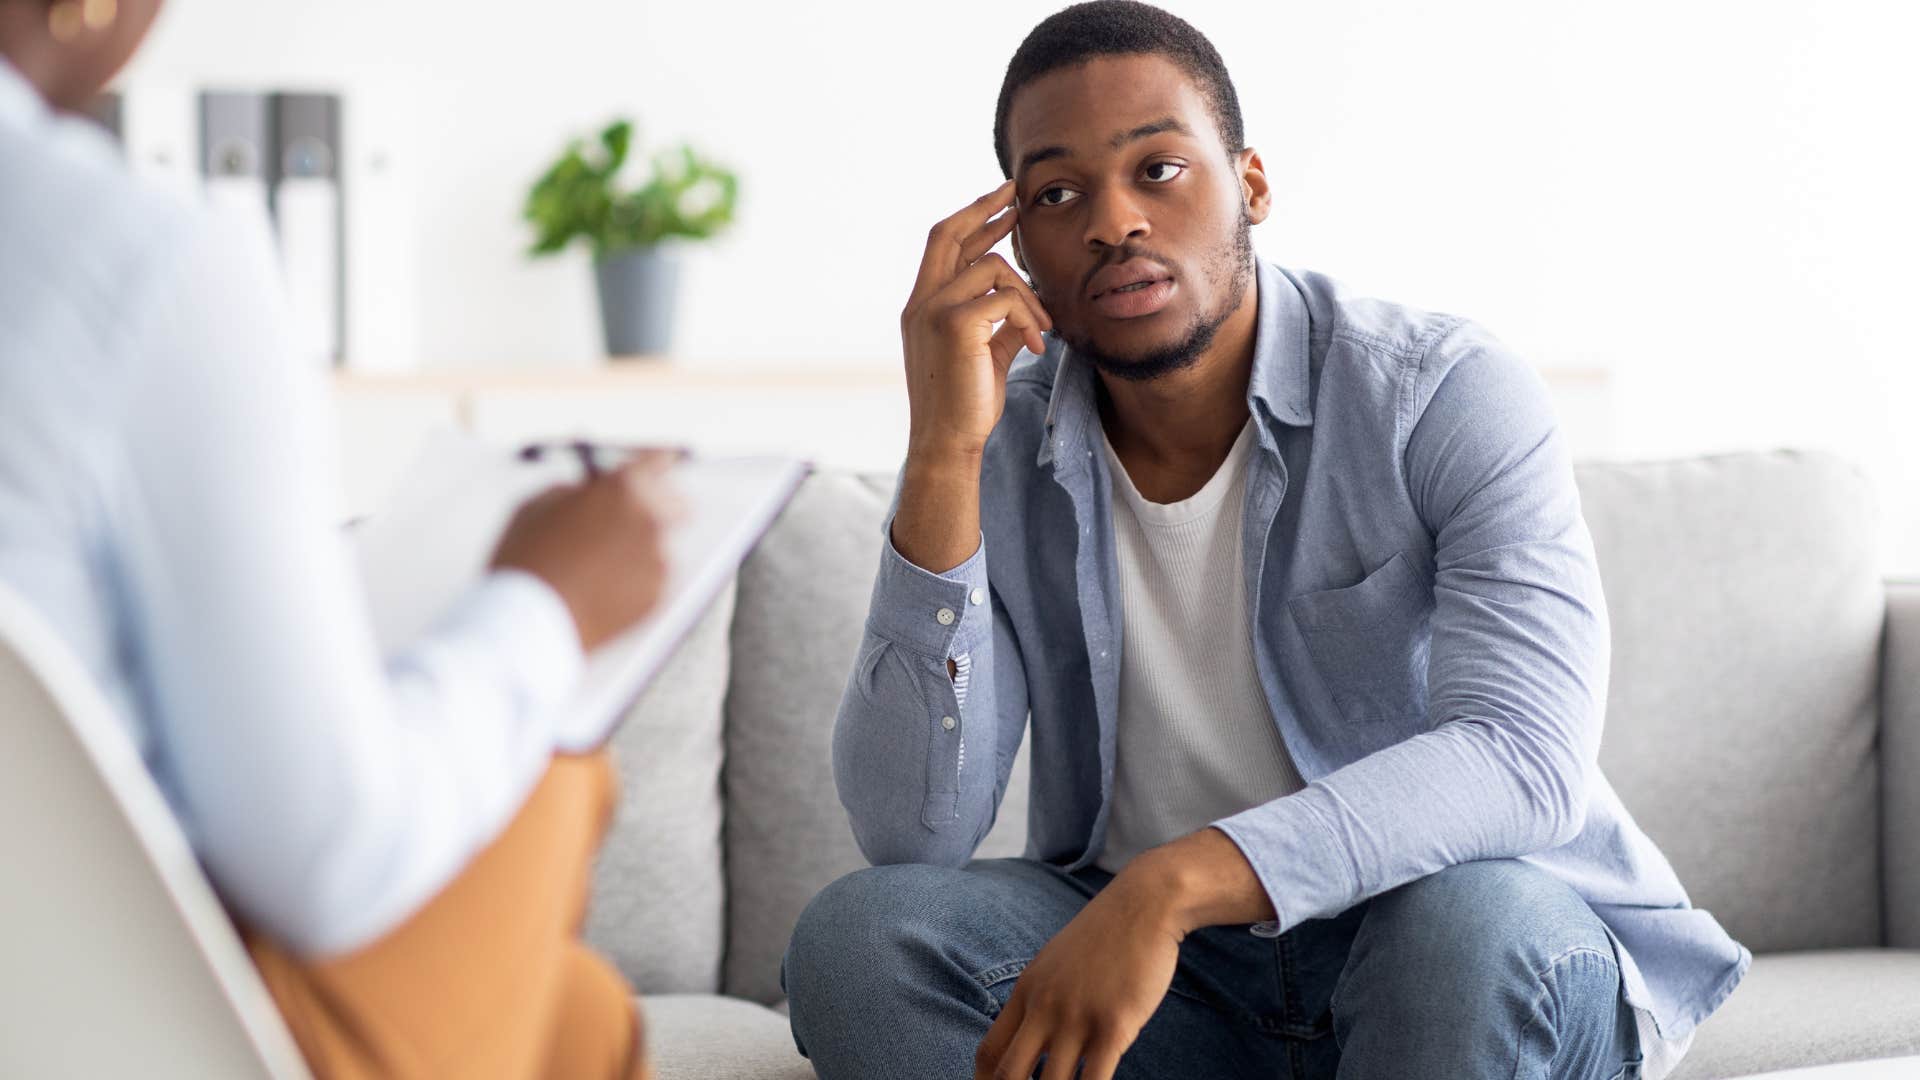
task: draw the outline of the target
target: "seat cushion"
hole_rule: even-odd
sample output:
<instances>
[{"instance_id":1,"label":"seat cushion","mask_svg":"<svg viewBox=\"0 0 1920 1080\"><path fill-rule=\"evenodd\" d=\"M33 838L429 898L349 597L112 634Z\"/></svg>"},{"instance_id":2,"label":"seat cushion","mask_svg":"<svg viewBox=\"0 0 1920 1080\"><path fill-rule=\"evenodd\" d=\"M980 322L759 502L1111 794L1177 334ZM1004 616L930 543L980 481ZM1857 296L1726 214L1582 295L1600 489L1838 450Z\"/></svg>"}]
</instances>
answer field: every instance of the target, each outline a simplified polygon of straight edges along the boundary
<instances>
[{"instance_id":1,"label":"seat cushion","mask_svg":"<svg viewBox=\"0 0 1920 1080\"><path fill-rule=\"evenodd\" d=\"M721 833L723 816L721 791L722 719L727 680L729 632L734 606L731 587L715 600L611 738L621 778L620 802L597 863L586 936L643 993L710 993L719 991L726 898Z\"/></svg>"},{"instance_id":2,"label":"seat cushion","mask_svg":"<svg viewBox=\"0 0 1920 1080\"><path fill-rule=\"evenodd\" d=\"M1587 465L1577 470L1583 508L1593 534L1612 623L1613 663L1601 764L1629 811L1669 858L1696 905L1710 910L1730 933L1756 952L1881 945L1879 767L1875 756L1881 635L1887 598L1879 575L1873 500L1861 472L1823 453L1738 453L1666 463Z\"/></svg>"},{"instance_id":3,"label":"seat cushion","mask_svg":"<svg viewBox=\"0 0 1920 1080\"><path fill-rule=\"evenodd\" d=\"M763 1006L735 998L702 994L649 996L642 998L649 1053L658 1080L814 1080L815 1072L796 1049L786 1017Z\"/></svg>"},{"instance_id":4,"label":"seat cushion","mask_svg":"<svg viewBox=\"0 0 1920 1080\"><path fill-rule=\"evenodd\" d=\"M1712 1080L1827 1063L1920 1054L1920 950L1867 949L1758 955L1747 977L1722 1008L1699 1029L1695 1043L1672 1080Z\"/></svg>"}]
</instances>

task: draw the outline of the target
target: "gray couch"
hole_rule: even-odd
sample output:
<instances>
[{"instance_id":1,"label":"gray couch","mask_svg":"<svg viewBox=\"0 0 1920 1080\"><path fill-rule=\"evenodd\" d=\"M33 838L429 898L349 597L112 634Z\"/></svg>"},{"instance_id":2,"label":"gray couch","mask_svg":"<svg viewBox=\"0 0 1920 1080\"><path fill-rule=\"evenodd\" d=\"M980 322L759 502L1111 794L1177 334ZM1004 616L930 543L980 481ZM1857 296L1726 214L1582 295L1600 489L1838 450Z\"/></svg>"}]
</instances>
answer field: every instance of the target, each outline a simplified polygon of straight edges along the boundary
<instances>
[{"instance_id":1,"label":"gray couch","mask_svg":"<svg viewBox=\"0 0 1920 1080\"><path fill-rule=\"evenodd\" d=\"M1615 655L1602 765L1640 822L1671 858L1692 896L1759 956L1746 982L1701 1033L1679 1076L1707 1080L1832 1061L1920 1054L1920 585L1887 585L1878 578L1872 498L1860 474L1825 456L1772 452L1654 464L1582 466L1578 476L1613 615ZM892 478L821 472L812 478L617 736L627 792L600 869L588 934L645 993L660 1080L797 1080L814 1075L794 1050L780 1006L779 961L794 920L811 895L862 863L833 790L828 732L864 618ZM982 855L1018 854L1025 815L1025 764Z\"/></svg>"}]
</instances>

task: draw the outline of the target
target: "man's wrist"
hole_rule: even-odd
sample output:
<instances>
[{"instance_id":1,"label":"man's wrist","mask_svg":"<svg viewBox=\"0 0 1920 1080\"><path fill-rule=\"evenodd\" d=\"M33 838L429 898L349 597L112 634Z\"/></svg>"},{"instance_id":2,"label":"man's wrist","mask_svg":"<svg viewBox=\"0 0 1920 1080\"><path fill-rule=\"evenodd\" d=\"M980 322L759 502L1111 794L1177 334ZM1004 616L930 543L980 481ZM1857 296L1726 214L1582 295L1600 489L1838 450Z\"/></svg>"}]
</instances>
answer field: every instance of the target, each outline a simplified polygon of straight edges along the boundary
<instances>
[{"instance_id":1,"label":"man's wrist","mask_svg":"<svg viewBox=\"0 0 1920 1080\"><path fill-rule=\"evenodd\" d=\"M974 446L910 437L904 472L906 476L946 483L972 481L977 482L984 454L984 446Z\"/></svg>"},{"instance_id":2,"label":"man's wrist","mask_svg":"<svg viewBox=\"0 0 1920 1080\"><path fill-rule=\"evenodd\" d=\"M1181 938L1204 925L1197 920L1197 913L1203 908L1201 875L1177 840L1139 854L1123 869L1121 875L1138 895L1141 909L1148 921L1164 928Z\"/></svg>"},{"instance_id":3,"label":"man's wrist","mask_svg":"<svg viewBox=\"0 0 1920 1080\"><path fill-rule=\"evenodd\" d=\"M1180 937L1207 926L1249 923L1273 917L1273 908L1250 864L1233 841L1217 828L1207 828L1141 853L1123 869L1122 876L1132 875L1130 886L1136 887L1148 917Z\"/></svg>"}]
</instances>

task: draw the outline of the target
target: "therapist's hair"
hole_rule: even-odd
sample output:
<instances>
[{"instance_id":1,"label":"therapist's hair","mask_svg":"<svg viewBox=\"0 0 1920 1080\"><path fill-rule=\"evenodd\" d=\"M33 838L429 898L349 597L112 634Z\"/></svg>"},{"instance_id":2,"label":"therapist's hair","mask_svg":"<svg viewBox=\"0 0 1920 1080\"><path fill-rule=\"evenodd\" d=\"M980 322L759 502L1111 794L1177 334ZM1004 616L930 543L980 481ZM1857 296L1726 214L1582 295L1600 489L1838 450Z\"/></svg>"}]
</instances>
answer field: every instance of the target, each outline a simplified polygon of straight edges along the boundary
<instances>
[{"instance_id":1,"label":"therapist's hair","mask_svg":"<svg viewBox=\"0 0 1920 1080\"><path fill-rule=\"evenodd\" d=\"M1225 65L1212 43L1189 23L1164 10L1136 0L1093 0L1067 7L1039 23L1015 51L1004 77L994 118L994 142L997 159L1005 176L1011 177L1012 160L1006 132L1011 102L1020 89L1043 75L1105 56L1158 55L1172 61L1194 80L1210 104L1223 144L1231 154L1245 147L1244 127L1237 94Z\"/></svg>"}]
</instances>

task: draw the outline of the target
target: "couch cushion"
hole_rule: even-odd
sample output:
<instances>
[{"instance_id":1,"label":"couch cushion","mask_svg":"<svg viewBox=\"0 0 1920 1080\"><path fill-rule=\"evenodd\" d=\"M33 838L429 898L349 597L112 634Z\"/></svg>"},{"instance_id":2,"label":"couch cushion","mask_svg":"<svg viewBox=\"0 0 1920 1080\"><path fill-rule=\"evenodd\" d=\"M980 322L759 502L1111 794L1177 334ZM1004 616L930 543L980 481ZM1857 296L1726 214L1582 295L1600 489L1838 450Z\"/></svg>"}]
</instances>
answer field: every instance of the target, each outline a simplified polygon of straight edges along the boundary
<instances>
[{"instance_id":1,"label":"couch cushion","mask_svg":"<svg viewBox=\"0 0 1920 1080\"><path fill-rule=\"evenodd\" d=\"M824 471L810 478L741 570L732 646L733 667L726 726L727 849L730 895L724 992L767 1003L780 999L779 964L799 913L812 896L836 878L865 865L837 796L831 771L830 738L838 704L861 638L892 487L892 479ZM996 825L980 851L981 858L1018 854L1024 846L1027 766L1023 751Z\"/></svg>"},{"instance_id":2,"label":"couch cushion","mask_svg":"<svg viewBox=\"0 0 1920 1080\"><path fill-rule=\"evenodd\" d=\"M1886 598L1877 571L1876 530L1868 482L1859 472L1824 454L1744 453L1659 464L1587 465L1578 470L1583 506L1594 537L1612 621L1613 668L1601 765L1636 818L1670 858L1696 904L1711 910L1734 936L1756 951L1877 944L1881 941L1876 739L1878 654Z\"/></svg>"},{"instance_id":3,"label":"couch cushion","mask_svg":"<svg viewBox=\"0 0 1920 1080\"><path fill-rule=\"evenodd\" d=\"M758 1004L716 995L670 995L646 997L642 1000L649 1052L657 1080L814 1080L815 1072L797 1051L785 1016Z\"/></svg>"},{"instance_id":4,"label":"couch cushion","mask_svg":"<svg viewBox=\"0 0 1920 1080\"><path fill-rule=\"evenodd\" d=\"M1671 1080L1710 1080L1826 1063L1920 1054L1920 951L1872 949L1766 955L1757 957L1746 979L1724 1006L1699 1029L1695 1043Z\"/></svg>"},{"instance_id":5,"label":"couch cushion","mask_svg":"<svg viewBox=\"0 0 1920 1080\"><path fill-rule=\"evenodd\" d=\"M731 587L719 596L611 738L623 783L619 806L596 869L586 937L643 992L715 992L719 987L723 941L725 889L721 835L723 812L720 786L723 705L727 679L729 629L735 604Z\"/></svg>"}]
</instances>

